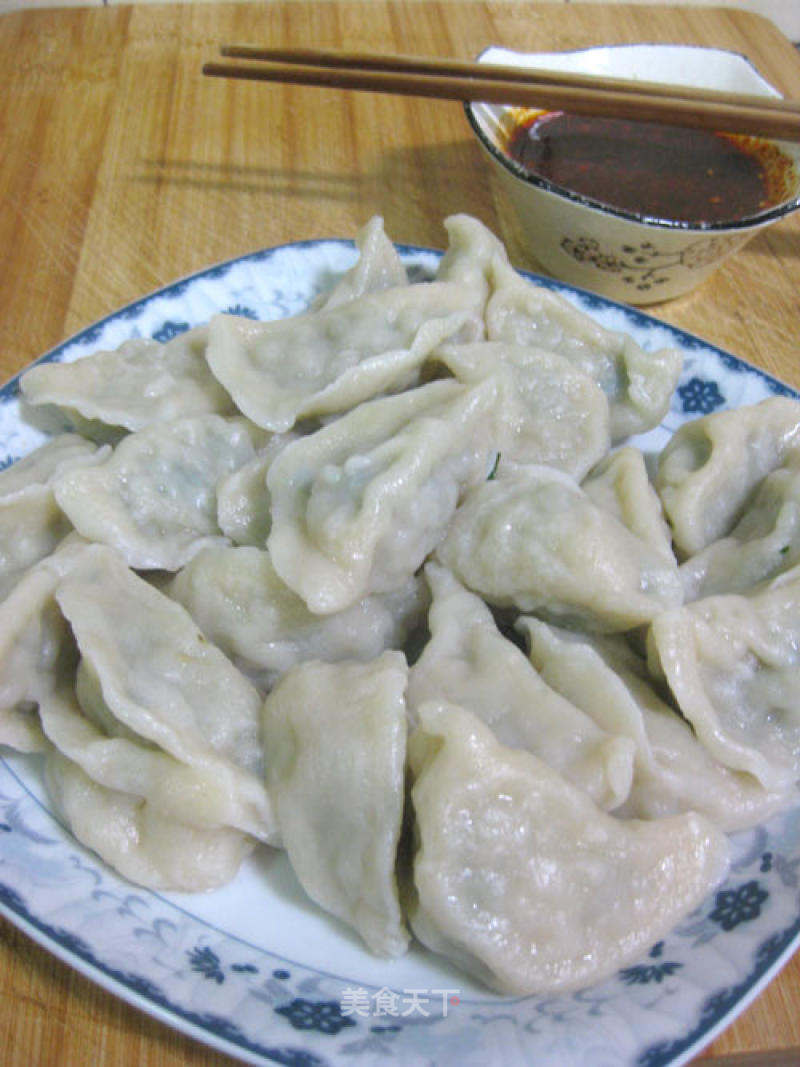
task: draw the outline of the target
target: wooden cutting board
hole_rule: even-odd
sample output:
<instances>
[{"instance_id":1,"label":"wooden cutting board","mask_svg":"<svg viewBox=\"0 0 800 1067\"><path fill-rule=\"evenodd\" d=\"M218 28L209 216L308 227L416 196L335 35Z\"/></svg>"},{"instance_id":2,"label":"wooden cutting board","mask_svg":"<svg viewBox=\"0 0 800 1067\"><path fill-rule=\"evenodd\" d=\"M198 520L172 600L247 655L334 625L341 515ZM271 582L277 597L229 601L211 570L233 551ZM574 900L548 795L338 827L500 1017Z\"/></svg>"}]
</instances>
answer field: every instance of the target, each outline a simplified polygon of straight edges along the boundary
<instances>
[{"instance_id":1,"label":"wooden cutting board","mask_svg":"<svg viewBox=\"0 0 800 1067\"><path fill-rule=\"evenodd\" d=\"M214 81L200 77L200 66L224 42L307 44L471 57L491 42L531 50L573 49L603 43L657 41L709 44L744 52L781 91L800 98L800 60L789 42L765 19L730 8L471 2L272 2L256 4L157 5L25 10L0 17L0 374L6 379L66 336L161 285L213 263L267 246L322 236L351 236L372 214L381 214L394 241L442 247L442 218L459 210L478 216L504 239L516 266L534 266L458 104ZM0 1062L6 1067L94 1063L166 1067L220 1065L230 1061L123 1004L44 952L5 922L0 925ZM800 386L800 215L753 240L696 293L652 310L664 320L688 329ZM800 1046L800 967L796 960L712 1047L710 1054Z\"/></svg>"}]
</instances>

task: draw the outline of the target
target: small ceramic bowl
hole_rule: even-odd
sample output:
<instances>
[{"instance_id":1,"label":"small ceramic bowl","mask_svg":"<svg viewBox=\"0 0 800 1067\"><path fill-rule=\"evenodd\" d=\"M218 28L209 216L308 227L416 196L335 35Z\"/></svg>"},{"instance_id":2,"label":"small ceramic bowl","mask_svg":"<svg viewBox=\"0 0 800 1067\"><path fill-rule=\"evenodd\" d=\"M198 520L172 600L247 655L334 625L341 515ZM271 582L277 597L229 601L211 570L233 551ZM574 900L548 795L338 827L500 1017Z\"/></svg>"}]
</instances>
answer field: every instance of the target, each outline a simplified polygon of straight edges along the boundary
<instances>
[{"instance_id":1,"label":"small ceramic bowl","mask_svg":"<svg viewBox=\"0 0 800 1067\"><path fill-rule=\"evenodd\" d=\"M789 160L778 205L734 221L695 223L645 215L612 207L554 184L517 163L506 151L510 118L518 109L487 103L466 104L467 117L482 146L487 151L501 183L515 209L530 253L545 271L560 280L626 303L644 305L673 298L694 288L753 235L800 207L800 145L777 141L780 152ZM522 53L490 47L478 59L483 62L675 84L759 95L780 95L740 53L692 46L640 44L603 47L564 53Z\"/></svg>"}]
</instances>

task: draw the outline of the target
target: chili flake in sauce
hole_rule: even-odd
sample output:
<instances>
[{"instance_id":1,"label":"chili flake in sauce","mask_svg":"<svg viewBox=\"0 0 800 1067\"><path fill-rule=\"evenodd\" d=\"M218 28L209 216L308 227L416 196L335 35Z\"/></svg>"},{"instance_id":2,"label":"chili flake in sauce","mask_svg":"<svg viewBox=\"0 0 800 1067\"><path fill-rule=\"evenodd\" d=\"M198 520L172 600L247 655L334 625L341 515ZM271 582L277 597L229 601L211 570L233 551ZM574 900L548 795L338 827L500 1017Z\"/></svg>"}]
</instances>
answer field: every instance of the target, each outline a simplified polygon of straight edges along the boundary
<instances>
[{"instance_id":1,"label":"chili flake in sauce","mask_svg":"<svg viewBox=\"0 0 800 1067\"><path fill-rule=\"evenodd\" d=\"M772 142L757 138L689 128L599 117L586 117L560 112L529 112L512 124L506 147L508 154L526 169L556 185L618 209L653 218L694 223L726 222L751 217L786 199L792 161Z\"/></svg>"}]
</instances>

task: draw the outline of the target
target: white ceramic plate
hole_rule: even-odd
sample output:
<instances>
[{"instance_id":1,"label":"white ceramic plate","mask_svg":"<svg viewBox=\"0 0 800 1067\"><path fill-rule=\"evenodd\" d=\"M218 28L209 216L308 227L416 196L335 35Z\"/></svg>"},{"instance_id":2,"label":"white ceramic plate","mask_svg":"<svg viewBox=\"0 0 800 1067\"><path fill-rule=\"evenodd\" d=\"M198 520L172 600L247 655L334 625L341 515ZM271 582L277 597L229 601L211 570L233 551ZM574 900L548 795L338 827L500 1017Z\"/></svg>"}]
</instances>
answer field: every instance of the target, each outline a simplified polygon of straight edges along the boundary
<instances>
[{"instance_id":1,"label":"white ceramic plate","mask_svg":"<svg viewBox=\"0 0 800 1067\"><path fill-rule=\"evenodd\" d=\"M303 897L282 854L263 849L250 859L232 886L199 896L147 892L125 882L75 842L52 815L42 784L39 759L8 754L0 763L0 909L10 920L59 957L145 1012L245 1062L301 1067L440 1064L462 1067L587 1067L676 1067L691 1058L758 993L800 943L800 810L736 837L734 863L727 883L636 964L586 992L568 996L509 998L491 995L420 949L391 964L372 958L343 927L317 912ZM167 337L226 309L267 319L299 311L356 258L351 242L320 241L277 248L214 267L133 304L69 340L44 358L69 360L95 349L114 347L131 336ZM629 330L646 349L676 343L685 353L685 372L664 425L641 442L656 447L684 420L703 413L793 391L733 357L645 315L542 279L608 326ZM22 417L15 381L0 392L0 456L6 464L30 450L42 438ZM401 250L413 276L424 277L436 269L437 253L407 248Z\"/></svg>"}]
</instances>

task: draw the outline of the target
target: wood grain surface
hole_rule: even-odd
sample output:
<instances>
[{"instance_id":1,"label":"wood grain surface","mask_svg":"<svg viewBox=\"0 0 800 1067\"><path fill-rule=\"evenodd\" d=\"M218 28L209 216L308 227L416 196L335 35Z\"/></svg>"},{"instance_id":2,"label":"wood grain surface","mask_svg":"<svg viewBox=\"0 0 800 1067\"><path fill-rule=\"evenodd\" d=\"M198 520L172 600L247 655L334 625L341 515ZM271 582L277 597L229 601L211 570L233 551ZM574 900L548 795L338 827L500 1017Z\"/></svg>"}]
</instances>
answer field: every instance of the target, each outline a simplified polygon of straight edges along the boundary
<instances>
[{"instance_id":1,"label":"wood grain surface","mask_svg":"<svg viewBox=\"0 0 800 1067\"><path fill-rule=\"evenodd\" d=\"M381 214L393 240L437 247L444 245L443 218L457 211L477 215L503 238L516 266L537 268L457 104L203 79L199 69L223 42L288 44L471 57L491 42L542 51L616 42L659 41L711 44L744 52L780 90L800 99L800 58L768 21L735 9L471 2L272 2L259 4L156 5L19 11L0 18L0 375L4 380L75 331L159 286L218 261L284 242L327 236L350 237L372 214ZM5 1067L87 1064L153 1067L215 1067L234 1062L126 1005L41 949L7 922L0 922L0 1063ZM697 292L650 310L663 320L692 331L800 387L800 218L799 214L754 239ZM724 1064L725 1055L800 1047L800 965L796 957L743 1015L702 1054Z\"/></svg>"}]
</instances>

